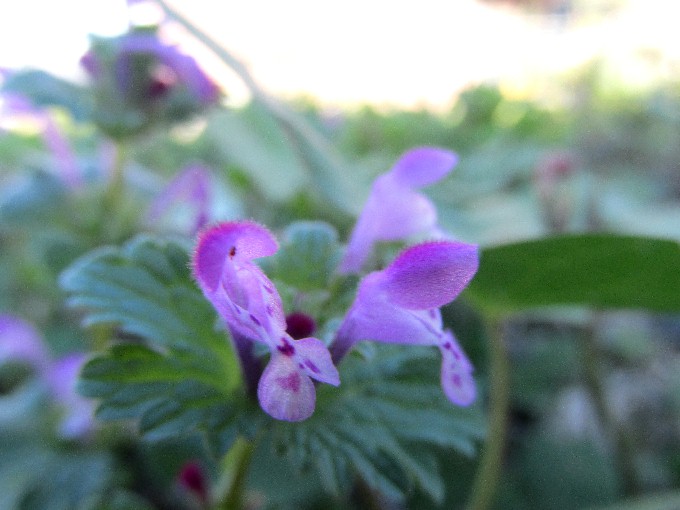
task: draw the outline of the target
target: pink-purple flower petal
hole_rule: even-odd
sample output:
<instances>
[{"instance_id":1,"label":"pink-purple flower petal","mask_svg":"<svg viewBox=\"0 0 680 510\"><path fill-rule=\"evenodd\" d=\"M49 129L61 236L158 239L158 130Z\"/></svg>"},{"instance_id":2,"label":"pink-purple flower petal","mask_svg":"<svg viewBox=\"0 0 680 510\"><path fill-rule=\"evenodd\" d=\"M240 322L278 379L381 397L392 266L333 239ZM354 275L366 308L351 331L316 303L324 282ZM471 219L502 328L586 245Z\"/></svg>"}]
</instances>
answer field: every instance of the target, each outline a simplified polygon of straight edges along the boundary
<instances>
[{"instance_id":1,"label":"pink-purple flower petal","mask_svg":"<svg viewBox=\"0 0 680 510\"><path fill-rule=\"evenodd\" d=\"M413 246L403 251L384 271L382 287L391 302L406 309L421 310L439 307L454 300L468 284L478 269L478 253L477 246L456 241L435 241Z\"/></svg>"},{"instance_id":2,"label":"pink-purple flower petal","mask_svg":"<svg viewBox=\"0 0 680 510\"><path fill-rule=\"evenodd\" d=\"M295 422L305 420L311 416L315 407L315 389L312 380L299 370L294 357L274 352L260 379L258 386L258 398L264 411L276 419Z\"/></svg>"},{"instance_id":3,"label":"pink-purple flower petal","mask_svg":"<svg viewBox=\"0 0 680 510\"><path fill-rule=\"evenodd\" d=\"M454 153L441 149L422 147L406 152L390 171L376 178L366 203L352 233L343 259L338 270L343 273L354 273L359 272L370 255L374 244L380 241L404 240L416 235L438 237L442 234L437 225L437 215L435 206L427 197L417 191L421 187L434 183L444 177L457 162L457 157Z\"/></svg>"}]
</instances>

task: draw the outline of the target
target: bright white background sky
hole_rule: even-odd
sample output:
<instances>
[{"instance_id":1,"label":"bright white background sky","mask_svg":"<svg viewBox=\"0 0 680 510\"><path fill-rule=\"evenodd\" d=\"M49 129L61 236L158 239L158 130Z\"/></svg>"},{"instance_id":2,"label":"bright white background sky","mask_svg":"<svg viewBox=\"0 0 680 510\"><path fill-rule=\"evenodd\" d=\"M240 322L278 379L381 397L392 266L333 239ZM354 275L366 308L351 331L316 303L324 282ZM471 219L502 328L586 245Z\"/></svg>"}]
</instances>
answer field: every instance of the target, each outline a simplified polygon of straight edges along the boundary
<instances>
[{"instance_id":1,"label":"bright white background sky","mask_svg":"<svg viewBox=\"0 0 680 510\"><path fill-rule=\"evenodd\" d=\"M509 11L500 11L471 0L421 0L417 3L388 0L285 0L217 1L213 0L169 0L175 6L246 63L259 82L271 92L281 95L309 94L334 105L370 101L381 104L445 106L463 86L486 79L499 77L516 89L530 88L537 83L532 77L570 68L603 53L621 64L619 68L629 81L640 84L651 78L650 71L629 59L641 50L660 50L670 58L667 71L680 62L680 38L677 31L680 2L664 0L631 0L631 7L596 26L582 25L563 30L556 23L535 18L527 20ZM87 34L114 35L124 30L129 19L124 0L6 0L0 3L0 68L39 67L70 77L78 77L78 60L87 47ZM207 60L209 74L224 82L232 96L240 92L220 67Z\"/></svg>"}]
</instances>

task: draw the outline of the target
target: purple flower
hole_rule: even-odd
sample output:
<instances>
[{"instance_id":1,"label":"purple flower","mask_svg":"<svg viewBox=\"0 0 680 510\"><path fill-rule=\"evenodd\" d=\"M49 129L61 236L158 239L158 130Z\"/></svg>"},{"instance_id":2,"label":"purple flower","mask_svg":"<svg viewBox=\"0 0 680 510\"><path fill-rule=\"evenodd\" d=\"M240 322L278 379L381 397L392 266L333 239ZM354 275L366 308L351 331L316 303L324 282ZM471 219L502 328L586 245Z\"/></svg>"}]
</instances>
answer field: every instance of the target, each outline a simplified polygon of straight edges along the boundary
<instances>
[{"instance_id":1,"label":"purple flower","mask_svg":"<svg viewBox=\"0 0 680 510\"><path fill-rule=\"evenodd\" d=\"M59 431L61 436L68 439L81 438L87 436L93 429L95 425L94 416L94 402L80 396L76 390L76 386L79 374L87 359L87 355L83 353L73 353L56 360L52 363L44 375L54 400L62 407L64 414L60 422Z\"/></svg>"},{"instance_id":2,"label":"purple flower","mask_svg":"<svg viewBox=\"0 0 680 510\"><path fill-rule=\"evenodd\" d=\"M438 346L443 356L441 379L442 387L449 400L460 405L468 405L474 401L476 394L472 373L473 368L451 332L443 329L440 307L456 298L472 279L478 267L477 246L455 241L433 241L413 246L405 250L384 270L370 273L361 280L356 298L344 320L331 347L333 360L337 363L357 341L368 340L390 343Z\"/></svg>"},{"instance_id":3,"label":"purple flower","mask_svg":"<svg viewBox=\"0 0 680 510\"><path fill-rule=\"evenodd\" d=\"M326 347L320 340L311 337L295 340L286 332L286 322L281 299L273 284L252 260L257 258L272 255L279 249L276 240L267 229L255 223L246 221L222 223L201 233L193 257L193 273L206 298L210 301L230 328L233 336L266 343L271 353L270 360L259 380L257 391L260 404L265 411L276 419L291 421L301 421L312 415L315 405L315 388L312 379L335 385L339 385L339 376Z\"/></svg>"},{"instance_id":4,"label":"purple flower","mask_svg":"<svg viewBox=\"0 0 680 510\"><path fill-rule=\"evenodd\" d=\"M152 100L164 95L172 88L182 84L197 101L204 105L214 104L219 98L219 89L203 72L192 57L179 52L176 47L164 44L153 34L145 33L132 33L117 39L114 73L118 90L126 95L131 95L141 100ZM96 81L103 78L103 66L96 53L89 51L81 59L81 65ZM147 56L152 59L152 64L147 70L148 74L144 76L145 81L143 89L137 88L141 85L136 74L138 64L136 58Z\"/></svg>"},{"instance_id":5,"label":"purple flower","mask_svg":"<svg viewBox=\"0 0 680 510\"><path fill-rule=\"evenodd\" d=\"M358 273L368 258L375 242L403 240L415 235L441 237L437 224L437 214L434 204L417 190L440 180L453 168L457 161L457 155L444 149L421 147L409 151L402 155L390 171L379 176L374 182L367 201L353 231L343 260L339 268L341 273Z\"/></svg>"},{"instance_id":6,"label":"purple flower","mask_svg":"<svg viewBox=\"0 0 680 510\"><path fill-rule=\"evenodd\" d=\"M207 224L210 214L211 187L211 176L206 168L198 165L192 165L178 173L159 194L151 205L147 214L147 222L155 223L174 206L183 203L190 207L193 215L191 229L191 235L195 234Z\"/></svg>"},{"instance_id":7,"label":"purple flower","mask_svg":"<svg viewBox=\"0 0 680 510\"><path fill-rule=\"evenodd\" d=\"M76 391L76 385L79 373L86 360L86 355L82 353L74 353L56 360L50 359L42 337L38 331L29 323L15 316L5 314L0 316L0 363L8 361L20 361L32 365L46 384L54 401L63 409L64 415L59 426L59 432L62 437L70 439L85 437L94 427L94 403L80 396Z\"/></svg>"},{"instance_id":8,"label":"purple flower","mask_svg":"<svg viewBox=\"0 0 680 510\"><path fill-rule=\"evenodd\" d=\"M45 110L34 105L24 96L17 94L6 94L2 99L2 107L0 113L13 116L29 116L39 124L42 138L45 145L51 153L60 176L66 185L73 189L83 186L83 174L74 152L67 139L61 132L49 113Z\"/></svg>"},{"instance_id":9,"label":"purple flower","mask_svg":"<svg viewBox=\"0 0 680 510\"><path fill-rule=\"evenodd\" d=\"M48 354L41 337L40 333L29 323L17 317L7 314L0 314L0 363L13 362L20 362L33 366L36 370L40 370L48 365L49 359Z\"/></svg>"}]
</instances>

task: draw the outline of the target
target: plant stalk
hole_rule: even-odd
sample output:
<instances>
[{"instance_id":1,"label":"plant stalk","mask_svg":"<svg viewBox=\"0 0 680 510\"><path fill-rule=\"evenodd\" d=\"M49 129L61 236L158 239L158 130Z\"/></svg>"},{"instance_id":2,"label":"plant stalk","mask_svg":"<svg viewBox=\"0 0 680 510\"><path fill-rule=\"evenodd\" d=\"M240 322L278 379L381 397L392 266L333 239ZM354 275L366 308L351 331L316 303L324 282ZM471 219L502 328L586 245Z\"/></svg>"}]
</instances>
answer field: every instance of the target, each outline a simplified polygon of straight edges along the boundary
<instances>
[{"instance_id":1,"label":"plant stalk","mask_svg":"<svg viewBox=\"0 0 680 510\"><path fill-rule=\"evenodd\" d=\"M493 504L501 475L508 424L510 374L509 360L504 339L504 321L496 318L491 321L490 348L490 376L489 429L489 433L476 475L467 507L468 510L486 510Z\"/></svg>"}]
</instances>

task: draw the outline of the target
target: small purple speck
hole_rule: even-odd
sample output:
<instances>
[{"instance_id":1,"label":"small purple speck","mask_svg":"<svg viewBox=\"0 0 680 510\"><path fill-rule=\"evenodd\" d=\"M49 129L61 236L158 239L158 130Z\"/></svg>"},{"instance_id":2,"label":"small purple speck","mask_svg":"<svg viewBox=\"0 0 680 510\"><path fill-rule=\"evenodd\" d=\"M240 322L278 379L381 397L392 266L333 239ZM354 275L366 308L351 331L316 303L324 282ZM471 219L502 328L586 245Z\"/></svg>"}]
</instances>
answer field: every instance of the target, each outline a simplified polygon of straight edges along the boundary
<instances>
[{"instance_id":1,"label":"small purple speck","mask_svg":"<svg viewBox=\"0 0 680 510\"><path fill-rule=\"evenodd\" d=\"M449 350L451 349L452 345L450 342L447 342L443 344L443 348Z\"/></svg>"},{"instance_id":2,"label":"small purple speck","mask_svg":"<svg viewBox=\"0 0 680 510\"><path fill-rule=\"evenodd\" d=\"M452 379L453 384L458 387L461 387L462 383L462 382L461 378L459 374L454 374L451 379Z\"/></svg>"},{"instance_id":3,"label":"small purple speck","mask_svg":"<svg viewBox=\"0 0 680 510\"><path fill-rule=\"evenodd\" d=\"M429 312L429 314L432 319L436 319L437 315L435 310L434 309L430 309Z\"/></svg>"},{"instance_id":4,"label":"small purple speck","mask_svg":"<svg viewBox=\"0 0 680 510\"><path fill-rule=\"evenodd\" d=\"M286 338L282 338L283 345L281 345L277 346L277 348L283 355L291 357L295 352L295 349Z\"/></svg>"},{"instance_id":5,"label":"small purple speck","mask_svg":"<svg viewBox=\"0 0 680 510\"><path fill-rule=\"evenodd\" d=\"M250 314L249 316L252 322L254 322L256 325L261 326L261 324L260 322L254 315Z\"/></svg>"},{"instance_id":6,"label":"small purple speck","mask_svg":"<svg viewBox=\"0 0 680 510\"><path fill-rule=\"evenodd\" d=\"M317 374L321 373L320 372L319 368L311 361L309 359L305 359L304 362L305 365L313 372Z\"/></svg>"}]
</instances>

